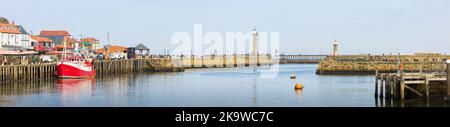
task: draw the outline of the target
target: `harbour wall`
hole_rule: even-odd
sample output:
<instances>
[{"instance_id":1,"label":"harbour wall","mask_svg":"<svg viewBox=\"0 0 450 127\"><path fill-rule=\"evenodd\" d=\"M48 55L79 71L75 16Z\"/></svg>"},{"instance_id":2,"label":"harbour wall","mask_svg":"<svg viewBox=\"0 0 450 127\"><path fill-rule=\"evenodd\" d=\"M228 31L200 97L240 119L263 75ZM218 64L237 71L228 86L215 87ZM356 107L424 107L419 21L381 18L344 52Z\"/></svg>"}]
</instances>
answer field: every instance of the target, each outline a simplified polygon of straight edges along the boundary
<instances>
[{"instance_id":1,"label":"harbour wall","mask_svg":"<svg viewBox=\"0 0 450 127\"><path fill-rule=\"evenodd\" d=\"M446 55L417 55L387 56L353 55L349 55L345 56L337 56L329 57L320 62L317 66L316 74L363 74L374 75L376 70L380 73L395 73L400 69L400 65L403 65L403 71L408 73L415 72L444 72L446 67L444 63L450 56Z\"/></svg>"},{"instance_id":2,"label":"harbour wall","mask_svg":"<svg viewBox=\"0 0 450 127\"><path fill-rule=\"evenodd\" d=\"M274 60L274 58L270 55L234 55L230 56L208 56L196 57L192 56L184 57L180 58L180 62L179 66L183 67L184 68L220 68L241 67L258 66L267 65L271 65L276 63L279 61Z\"/></svg>"}]
</instances>

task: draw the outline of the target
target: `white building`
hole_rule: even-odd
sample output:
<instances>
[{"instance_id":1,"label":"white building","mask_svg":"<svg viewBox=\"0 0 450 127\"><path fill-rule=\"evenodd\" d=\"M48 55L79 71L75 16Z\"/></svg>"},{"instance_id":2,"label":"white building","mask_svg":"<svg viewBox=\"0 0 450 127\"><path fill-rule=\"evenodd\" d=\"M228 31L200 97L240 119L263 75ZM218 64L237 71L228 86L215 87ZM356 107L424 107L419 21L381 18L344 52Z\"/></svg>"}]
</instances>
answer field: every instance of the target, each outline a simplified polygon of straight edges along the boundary
<instances>
[{"instance_id":1,"label":"white building","mask_svg":"<svg viewBox=\"0 0 450 127\"><path fill-rule=\"evenodd\" d=\"M10 23L3 21L4 22L0 22L0 50L9 51L20 51L20 50L24 51L28 50L32 50L33 48L31 45L31 40L29 34L20 26L13 23L10 24Z\"/></svg>"}]
</instances>

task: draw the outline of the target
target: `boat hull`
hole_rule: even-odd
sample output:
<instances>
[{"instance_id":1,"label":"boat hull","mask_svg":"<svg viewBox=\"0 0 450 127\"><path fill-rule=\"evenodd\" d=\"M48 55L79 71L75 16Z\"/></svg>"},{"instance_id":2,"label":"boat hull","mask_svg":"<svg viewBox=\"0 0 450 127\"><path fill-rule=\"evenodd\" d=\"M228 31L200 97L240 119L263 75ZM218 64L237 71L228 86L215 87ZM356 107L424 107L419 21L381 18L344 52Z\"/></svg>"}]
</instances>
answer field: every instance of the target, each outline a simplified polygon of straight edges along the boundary
<instances>
[{"instance_id":1,"label":"boat hull","mask_svg":"<svg viewBox=\"0 0 450 127\"><path fill-rule=\"evenodd\" d=\"M70 63L62 62L57 64L57 71L56 73L57 77L62 78L90 78L95 76L95 70L92 66L86 67L85 67L82 65Z\"/></svg>"}]
</instances>

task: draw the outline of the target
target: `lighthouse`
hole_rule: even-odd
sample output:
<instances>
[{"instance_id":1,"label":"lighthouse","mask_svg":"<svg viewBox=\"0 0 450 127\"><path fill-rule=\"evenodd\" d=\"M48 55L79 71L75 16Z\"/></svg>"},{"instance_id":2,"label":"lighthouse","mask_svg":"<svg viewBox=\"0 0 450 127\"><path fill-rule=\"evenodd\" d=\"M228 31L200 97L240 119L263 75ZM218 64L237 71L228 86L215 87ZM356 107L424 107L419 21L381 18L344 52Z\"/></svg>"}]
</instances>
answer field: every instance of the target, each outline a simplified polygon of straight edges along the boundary
<instances>
[{"instance_id":1,"label":"lighthouse","mask_svg":"<svg viewBox=\"0 0 450 127\"><path fill-rule=\"evenodd\" d=\"M258 32L256 30L256 25L255 28L253 30L253 42L252 46L253 44L252 51L252 55L257 55L258 53L257 46L258 48L257 44Z\"/></svg>"},{"instance_id":2,"label":"lighthouse","mask_svg":"<svg viewBox=\"0 0 450 127\"><path fill-rule=\"evenodd\" d=\"M332 56L337 56L338 52L338 47L339 45L336 39L335 39L333 43L333 49Z\"/></svg>"}]
</instances>

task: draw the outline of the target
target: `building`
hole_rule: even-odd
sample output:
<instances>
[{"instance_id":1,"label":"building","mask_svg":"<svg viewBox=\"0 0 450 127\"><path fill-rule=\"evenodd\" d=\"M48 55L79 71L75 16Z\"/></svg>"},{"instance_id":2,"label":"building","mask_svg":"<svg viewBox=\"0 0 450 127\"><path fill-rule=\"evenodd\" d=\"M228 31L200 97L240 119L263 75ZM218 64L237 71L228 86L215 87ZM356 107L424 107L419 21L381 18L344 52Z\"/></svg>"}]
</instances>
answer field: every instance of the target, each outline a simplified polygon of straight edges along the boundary
<instances>
[{"instance_id":1,"label":"building","mask_svg":"<svg viewBox=\"0 0 450 127\"><path fill-rule=\"evenodd\" d=\"M90 52L95 52L96 49L97 51L99 44L100 44L98 39L91 37L87 38L83 38L82 41L84 48L85 48Z\"/></svg>"},{"instance_id":2,"label":"building","mask_svg":"<svg viewBox=\"0 0 450 127\"><path fill-rule=\"evenodd\" d=\"M34 51L42 53L45 53L53 51L54 46L53 41L47 38L33 35L31 35L31 43L34 48Z\"/></svg>"},{"instance_id":3,"label":"building","mask_svg":"<svg viewBox=\"0 0 450 127\"><path fill-rule=\"evenodd\" d=\"M63 51L64 47L64 43L66 44L66 48L68 51L66 52L72 52L74 48L75 48L77 43L79 43L79 41L75 40L71 35L69 32L62 30L44 30L42 31L41 31L39 36L42 37L48 38L48 39L52 40L54 46L54 50L57 51Z\"/></svg>"},{"instance_id":4,"label":"building","mask_svg":"<svg viewBox=\"0 0 450 127\"><path fill-rule=\"evenodd\" d=\"M98 49L94 52L97 54L101 54L105 55L106 59L121 59L126 58L127 54L127 49L128 47L112 45L106 45L105 47L101 49Z\"/></svg>"},{"instance_id":5,"label":"building","mask_svg":"<svg viewBox=\"0 0 450 127\"><path fill-rule=\"evenodd\" d=\"M18 25L17 25L13 22L10 24L7 19L3 18L0 17L0 49L6 51L29 51L33 49L31 45L30 38L30 36L22 26Z\"/></svg>"},{"instance_id":6,"label":"building","mask_svg":"<svg viewBox=\"0 0 450 127\"><path fill-rule=\"evenodd\" d=\"M62 30L44 30L42 31L41 31L39 36L42 37L48 38L48 39L52 40L55 45L63 45L63 43L67 41L69 39L73 39L71 35L70 36L69 32Z\"/></svg>"},{"instance_id":7,"label":"building","mask_svg":"<svg viewBox=\"0 0 450 127\"><path fill-rule=\"evenodd\" d=\"M138 51L139 51L140 55L143 55L143 51L147 51L146 52L148 55L150 53L150 49L146 46L143 44L141 43L137 45L134 49Z\"/></svg>"}]
</instances>

